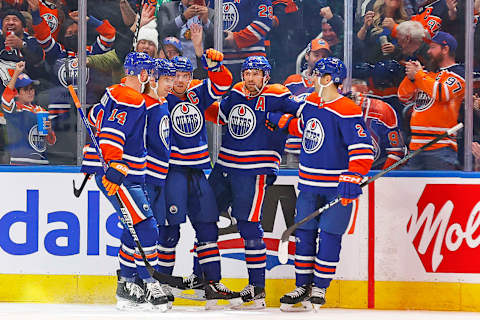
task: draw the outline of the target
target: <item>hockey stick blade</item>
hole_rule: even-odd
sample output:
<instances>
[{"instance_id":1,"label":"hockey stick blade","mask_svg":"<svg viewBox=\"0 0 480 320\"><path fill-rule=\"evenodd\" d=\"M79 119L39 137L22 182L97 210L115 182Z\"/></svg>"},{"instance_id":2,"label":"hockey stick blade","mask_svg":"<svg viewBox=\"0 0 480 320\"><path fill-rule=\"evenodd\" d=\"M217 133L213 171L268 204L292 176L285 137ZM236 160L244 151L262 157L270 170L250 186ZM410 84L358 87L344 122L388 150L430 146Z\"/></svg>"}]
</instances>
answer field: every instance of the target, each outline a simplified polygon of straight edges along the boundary
<instances>
[{"instance_id":1,"label":"hockey stick blade","mask_svg":"<svg viewBox=\"0 0 480 320\"><path fill-rule=\"evenodd\" d=\"M288 261L288 241L291 234L301 225L309 221L339 202L340 202L341 198L337 197L322 207L316 210L305 218L289 227L283 232L279 243L278 252L278 259L281 264L286 264ZM464 127L463 123L459 123L448 130L443 134L438 136L434 139L420 148L409 154L396 162L389 167L373 176L359 185L362 188L393 170L429 147L442 139L454 134Z\"/></svg>"},{"instance_id":2,"label":"hockey stick blade","mask_svg":"<svg viewBox=\"0 0 480 320\"><path fill-rule=\"evenodd\" d=\"M74 196L78 198L81 194L85 186L91 175L90 174L86 174L79 189L76 189L75 182L75 180L71 181L73 182L73 190Z\"/></svg>"},{"instance_id":3,"label":"hockey stick blade","mask_svg":"<svg viewBox=\"0 0 480 320\"><path fill-rule=\"evenodd\" d=\"M190 300L205 301L205 292L204 288L203 283L199 283L195 286L191 286L185 285L183 277L174 276L158 272L159 271L153 270L153 277L161 283L167 284L171 288L174 295L176 297L182 298ZM189 293L184 291L193 291L193 293Z\"/></svg>"}]
</instances>

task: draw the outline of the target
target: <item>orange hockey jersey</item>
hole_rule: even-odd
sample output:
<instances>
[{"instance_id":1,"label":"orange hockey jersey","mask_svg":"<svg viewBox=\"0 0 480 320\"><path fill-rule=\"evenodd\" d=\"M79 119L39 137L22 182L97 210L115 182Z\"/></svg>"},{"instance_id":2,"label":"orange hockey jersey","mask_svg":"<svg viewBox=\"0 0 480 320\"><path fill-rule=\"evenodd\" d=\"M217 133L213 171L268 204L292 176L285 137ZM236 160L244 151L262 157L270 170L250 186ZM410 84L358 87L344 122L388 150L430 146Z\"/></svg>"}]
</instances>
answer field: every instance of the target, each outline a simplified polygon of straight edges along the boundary
<instances>
[{"instance_id":1,"label":"orange hockey jersey","mask_svg":"<svg viewBox=\"0 0 480 320\"><path fill-rule=\"evenodd\" d=\"M420 71L416 74L413 83L406 76L400 85L398 91L399 99L403 102L414 101L413 111L410 123L412 137L409 146L410 150L416 150L432 140L437 136L446 132L446 130L456 125L465 90L464 67L455 63L454 65L442 69L437 73ZM449 147L457 151L457 144L455 139L446 138L426 149L429 150L438 149L444 147Z\"/></svg>"}]
</instances>

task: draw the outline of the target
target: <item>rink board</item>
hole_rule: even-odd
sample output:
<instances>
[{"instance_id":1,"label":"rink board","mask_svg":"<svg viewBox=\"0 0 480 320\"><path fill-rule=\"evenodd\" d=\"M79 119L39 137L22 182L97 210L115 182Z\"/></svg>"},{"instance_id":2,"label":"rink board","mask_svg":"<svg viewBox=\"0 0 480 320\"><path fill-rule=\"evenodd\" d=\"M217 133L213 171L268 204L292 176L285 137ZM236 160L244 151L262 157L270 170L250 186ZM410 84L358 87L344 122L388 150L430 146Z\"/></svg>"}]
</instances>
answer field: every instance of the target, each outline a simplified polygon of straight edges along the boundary
<instances>
[{"instance_id":1,"label":"rink board","mask_svg":"<svg viewBox=\"0 0 480 320\"><path fill-rule=\"evenodd\" d=\"M351 224L350 233L344 236L341 260L336 277L327 294L327 305L331 307L397 309L465 310L480 311L480 259L477 248L480 243L480 232L476 230L480 224L479 174L435 172L423 174L397 173L381 179L365 190L359 202L356 218ZM112 303L115 284L114 270L118 267L117 256L121 227L111 205L99 192L94 182L90 180L80 198L75 198L72 191L72 179L80 183L83 178L76 167L48 168L48 172L38 172L39 168L13 168L0 167L0 192L2 205L0 209L0 281L0 301L80 303ZM269 189L265 198L263 224L267 249L267 302L269 306L278 306L280 296L294 287L294 269L292 260L285 266L278 263L276 248L282 231L293 222L296 193L296 171L282 171L274 186ZM226 284L237 290L246 285L247 272L244 261L243 244L225 212L219 221L220 233L219 245L222 256L222 274ZM177 248L175 274L186 275L191 274L193 229L187 224L182 227L182 238ZM177 304L191 304L191 301L181 300Z\"/></svg>"}]
</instances>

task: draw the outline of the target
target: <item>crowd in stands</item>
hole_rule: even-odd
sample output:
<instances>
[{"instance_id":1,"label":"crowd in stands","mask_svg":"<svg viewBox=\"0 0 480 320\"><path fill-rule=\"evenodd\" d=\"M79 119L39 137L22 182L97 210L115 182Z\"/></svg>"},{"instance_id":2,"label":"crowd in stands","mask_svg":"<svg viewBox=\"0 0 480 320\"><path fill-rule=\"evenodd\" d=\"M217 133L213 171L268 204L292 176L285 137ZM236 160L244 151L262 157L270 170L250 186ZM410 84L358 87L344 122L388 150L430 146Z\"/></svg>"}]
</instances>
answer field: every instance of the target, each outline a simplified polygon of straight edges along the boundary
<instances>
[{"instance_id":1,"label":"crowd in stands","mask_svg":"<svg viewBox=\"0 0 480 320\"><path fill-rule=\"evenodd\" d=\"M388 123L397 126L401 143L413 150L444 128L463 120L465 40L465 1L451 0L354 0L353 60L353 74L357 89L349 93L360 104L371 103L371 99L380 100L394 110L394 121ZM78 86L78 4L76 0L1 0L0 5L0 69L2 104L0 111L0 164L76 164L77 116L67 86ZM194 78L201 79L207 76L200 59L204 51L214 46L214 0L143 0L88 0L87 5L87 47L81 49L87 52L87 106L99 101L106 87L119 82L124 76L122 67L125 56L132 50L145 52L154 57L187 56L195 67ZM225 64L232 72L235 81L241 81L239 68L245 58L252 55L265 55L272 65L271 83L284 83L300 99L313 90L310 73L315 62L326 56L344 58L344 2L336 0L223 0L223 19ZM452 158L449 164L419 165L414 169L462 169L464 139L460 136L437 148L449 151L448 155L432 152L432 157ZM48 135L41 134L38 112L48 111ZM420 113L428 109L433 118L444 117L435 123L420 119ZM475 95L475 124L480 120L480 100ZM474 142L473 153L480 169L480 144ZM287 144L287 153L295 155L299 140ZM475 25L475 45L480 44L480 25ZM480 71L480 54L474 54L474 69ZM474 0L476 20L480 9L480 0ZM448 112L431 112L433 107L447 108ZM21 149L16 139L26 139L27 143ZM474 130L475 137L480 136L478 123ZM32 98L25 100L26 90ZM304 89L296 92L299 83ZM20 130L24 135L14 134ZM14 75L17 83L11 82Z\"/></svg>"}]
</instances>

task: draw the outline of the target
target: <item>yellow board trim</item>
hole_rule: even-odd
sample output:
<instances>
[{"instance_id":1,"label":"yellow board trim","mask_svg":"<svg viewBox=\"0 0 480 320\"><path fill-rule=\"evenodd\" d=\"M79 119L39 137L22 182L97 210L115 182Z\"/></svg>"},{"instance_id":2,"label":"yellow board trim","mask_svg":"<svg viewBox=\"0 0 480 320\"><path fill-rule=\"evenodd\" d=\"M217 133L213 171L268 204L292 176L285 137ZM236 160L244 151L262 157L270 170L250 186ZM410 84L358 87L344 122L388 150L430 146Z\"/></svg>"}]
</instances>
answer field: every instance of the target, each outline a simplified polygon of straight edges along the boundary
<instances>
[{"instance_id":1,"label":"yellow board trim","mask_svg":"<svg viewBox=\"0 0 480 320\"><path fill-rule=\"evenodd\" d=\"M40 275L0 274L0 302L7 302L70 303L92 303L115 304L116 276L64 275ZM375 286L375 308L380 309L408 309L431 310L467 311L480 311L480 284L458 283L449 283L376 281ZM327 302L325 307L362 309L367 308L367 281L334 280L327 292ZM268 307L278 307L280 297L294 288L295 282L291 279L266 279L267 296L266 301ZM241 290L247 283L247 279L223 279L223 283L233 290ZM200 306L205 303L176 298L175 305L195 305Z\"/></svg>"}]
</instances>

